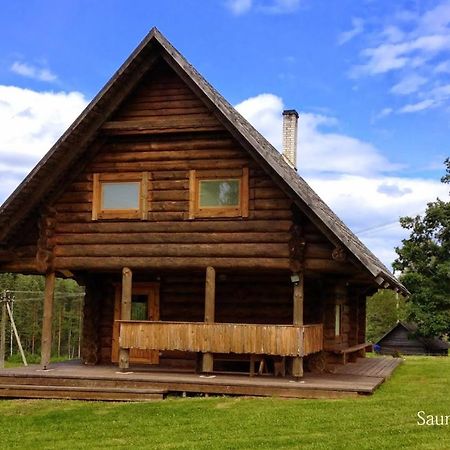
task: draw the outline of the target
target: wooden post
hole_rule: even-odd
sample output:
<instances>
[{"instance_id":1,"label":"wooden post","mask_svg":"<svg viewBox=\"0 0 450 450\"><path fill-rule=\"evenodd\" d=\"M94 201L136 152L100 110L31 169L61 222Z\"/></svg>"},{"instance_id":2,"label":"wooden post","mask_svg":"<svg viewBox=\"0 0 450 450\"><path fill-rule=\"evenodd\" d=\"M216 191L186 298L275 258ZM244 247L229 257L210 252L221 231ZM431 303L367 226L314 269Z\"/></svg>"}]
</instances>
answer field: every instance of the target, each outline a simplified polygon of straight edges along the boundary
<instances>
[{"instance_id":1,"label":"wooden post","mask_svg":"<svg viewBox=\"0 0 450 450\"><path fill-rule=\"evenodd\" d=\"M215 269L212 267L207 267L206 272L205 295L205 312L204 319L205 323L214 323L215 315ZM213 357L212 353L204 353L202 361L202 372L209 373L213 372Z\"/></svg>"},{"instance_id":2,"label":"wooden post","mask_svg":"<svg viewBox=\"0 0 450 450\"><path fill-rule=\"evenodd\" d=\"M298 283L294 284L293 301L293 324L299 326L303 326L304 287L304 277L303 273L298 273L299 279ZM303 357L294 357L292 363L292 374L294 377L299 378L303 376ZM302 342L303 345L303 339Z\"/></svg>"},{"instance_id":3,"label":"wooden post","mask_svg":"<svg viewBox=\"0 0 450 450\"><path fill-rule=\"evenodd\" d=\"M6 305L7 310L10 320L11 327L14 333L18 347L19 351L21 355L24 366L28 366L21 342L15 323L12 311L10 306L7 302Z\"/></svg>"},{"instance_id":4,"label":"wooden post","mask_svg":"<svg viewBox=\"0 0 450 450\"><path fill-rule=\"evenodd\" d=\"M4 368L5 357L6 349L6 297L4 293L0 299L1 303L1 311L0 334L0 368Z\"/></svg>"},{"instance_id":5,"label":"wooden post","mask_svg":"<svg viewBox=\"0 0 450 450\"><path fill-rule=\"evenodd\" d=\"M45 277L45 283L43 313L42 335L41 354L41 364L44 370L47 369L50 362L51 355L52 335L52 317L54 296L55 280L55 272L48 272Z\"/></svg>"},{"instance_id":6,"label":"wooden post","mask_svg":"<svg viewBox=\"0 0 450 450\"><path fill-rule=\"evenodd\" d=\"M122 271L122 286L121 309L121 320L130 320L131 318L132 285L132 272L130 268L124 267ZM119 367L121 370L125 370L129 368L129 356L130 350L125 348L120 347L119 352ZM119 336L119 343L120 341L120 334Z\"/></svg>"}]
</instances>

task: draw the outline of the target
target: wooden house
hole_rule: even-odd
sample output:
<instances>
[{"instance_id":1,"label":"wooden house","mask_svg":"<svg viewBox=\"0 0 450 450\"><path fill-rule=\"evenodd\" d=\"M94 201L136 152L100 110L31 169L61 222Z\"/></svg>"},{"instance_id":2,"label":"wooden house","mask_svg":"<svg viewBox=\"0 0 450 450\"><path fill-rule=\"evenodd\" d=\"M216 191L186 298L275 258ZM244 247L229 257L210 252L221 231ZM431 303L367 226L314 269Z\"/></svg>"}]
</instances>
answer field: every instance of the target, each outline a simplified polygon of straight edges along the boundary
<instances>
[{"instance_id":1,"label":"wooden house","mask_svg":"<svg viewBox=\"0 0 450 450\"><path fill-rule=\"evenodd\" d=\"M94 99L0 208L0 271L46 275L41 363L46 368L50 361L52 308L55 277L70 277L86 287L82 352L85 365L116 363L123 369L140 363L175 370L211 372L258 360L277 372L300 378L313 355L325 355L328 361L365 349L365 299L380 287L406 292L402 285L327 206L274 147L243 118L156 29L152 30Z\"/></svg>"},{"instance_id":2,"label":"wooden house","mask_svg":"<svg viewBox=\"0 0 450 450\"><path fill-rule=\"evenodd\" d=\"M380 349L380 353L390 355L394 354L411 355L436 355L447 356L448 352L449 344L436 337L432 338L426 338L417 334L418 329L415 324L399 321L396 325L389 330L376 344Z\"/></svg>"}]
</instances>

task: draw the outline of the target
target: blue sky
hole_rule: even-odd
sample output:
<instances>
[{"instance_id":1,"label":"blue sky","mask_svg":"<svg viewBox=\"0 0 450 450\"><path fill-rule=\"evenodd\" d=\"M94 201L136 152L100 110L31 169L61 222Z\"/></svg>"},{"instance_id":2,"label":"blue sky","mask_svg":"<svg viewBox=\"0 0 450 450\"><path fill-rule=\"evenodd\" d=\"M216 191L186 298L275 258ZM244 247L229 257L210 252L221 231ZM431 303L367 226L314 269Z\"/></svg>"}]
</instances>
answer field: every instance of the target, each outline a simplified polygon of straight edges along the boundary
<instances>
[{"instance_id":1,"label":"blue sky","mask_svg":"<svg viewBox=\"0 0 450 450\"><path fill-rule=\"evenodd\" d=\"M373 251L389 265L395 256L393 249L405 234L396 223L400 215L422 213L427 201L448 197L448 192L438 181L443 172L443 161L450 153L449 112L450 82L450 1L326 0L239 0L65 1L30 0L26 2L2 2L0 24L0 200L1 203L126 58L152 26L157 26L197 69L273 143L280 148L282 108L296 108L300 111L299 171Z\"/></svg>"}]
</instances>

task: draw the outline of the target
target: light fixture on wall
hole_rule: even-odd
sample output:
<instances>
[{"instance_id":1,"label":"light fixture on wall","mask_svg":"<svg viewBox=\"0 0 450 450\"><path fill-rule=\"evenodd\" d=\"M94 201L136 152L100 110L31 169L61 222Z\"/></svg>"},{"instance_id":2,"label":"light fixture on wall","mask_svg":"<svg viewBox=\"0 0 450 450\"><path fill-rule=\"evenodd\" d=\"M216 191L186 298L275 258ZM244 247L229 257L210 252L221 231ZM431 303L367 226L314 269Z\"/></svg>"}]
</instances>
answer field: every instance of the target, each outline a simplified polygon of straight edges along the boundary
<instances>
[{"instance_id":1,"label":"light fixture on wall","mask_svg":"<svg viewBox=\"0 0 450 450\"><path fill-rule=\"evenodd\" d=\"M295 285L298 285L300 281L300 277L298 273L293 273L290 278L291 278L291 282Z\"/></svg>"}]
</instances>

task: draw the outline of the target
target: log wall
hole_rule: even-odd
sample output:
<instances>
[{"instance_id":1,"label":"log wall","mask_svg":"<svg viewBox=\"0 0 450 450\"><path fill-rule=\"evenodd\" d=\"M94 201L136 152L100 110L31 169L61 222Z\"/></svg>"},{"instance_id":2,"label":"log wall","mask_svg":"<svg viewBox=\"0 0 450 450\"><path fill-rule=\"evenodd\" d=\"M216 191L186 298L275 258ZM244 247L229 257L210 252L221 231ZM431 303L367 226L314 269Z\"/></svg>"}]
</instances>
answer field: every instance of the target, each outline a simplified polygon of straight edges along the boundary
<instances>
[{"instance_id":1,"label":"log wall","mask_svg":"<svg viewBox=\"0 0 450 450\"><path fill-rule=\"evenodd\" d=\"M57 224L52 239L55 257L54 264L57 269L82 270L117 270L124 266L140 269L152 267L158 269L204 268L209 265L218 268L239 268L289 270L289 247L290 231L294 222L292 201L232 137L208 108L167 66L162 65L148 76L108 122L114 125L144 120L155 125L162 124L158 133L154 130L145 134L123 130L112 133L112 126L107 127L108 138L75 181L64 189L55 204ZM194 169L227 176L235 176L241 173L243 168L249 168L249 218L201 219L189 220L189 170ZM131 172L148 172L148 220L92 220L93 178L94 173L126 173ZM295 221L301 220L307 243L305 250L306 266L319 269L334 266L338 269L345 267L347 263L336 263L332 258L333 247L314 225L297 213ZM168 123L184 122L188 119L202 125L188 132L169 128Z\"/></svg>"}]
</instances>

